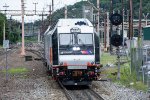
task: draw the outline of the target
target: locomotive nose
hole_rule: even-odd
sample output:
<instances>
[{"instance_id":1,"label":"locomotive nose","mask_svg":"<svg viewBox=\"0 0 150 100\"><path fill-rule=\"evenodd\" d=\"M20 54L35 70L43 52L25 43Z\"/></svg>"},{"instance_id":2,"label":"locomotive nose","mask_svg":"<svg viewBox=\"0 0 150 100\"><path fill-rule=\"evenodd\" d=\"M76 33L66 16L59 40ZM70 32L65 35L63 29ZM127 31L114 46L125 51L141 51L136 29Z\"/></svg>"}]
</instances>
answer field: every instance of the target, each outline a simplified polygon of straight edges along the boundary
<instances>
[{"instance_id":1,"label":"locomotive nose","mask_svg":"<svg viewBox=\"0 0 150 100\"><path fill-rule=\"evenodd\" d=\"M94 55L61 55L59 58L60 63L61 62L65 62L69 65L87 65L87 62L91 62L95 61Z\"/></svg>"}]
</instances>

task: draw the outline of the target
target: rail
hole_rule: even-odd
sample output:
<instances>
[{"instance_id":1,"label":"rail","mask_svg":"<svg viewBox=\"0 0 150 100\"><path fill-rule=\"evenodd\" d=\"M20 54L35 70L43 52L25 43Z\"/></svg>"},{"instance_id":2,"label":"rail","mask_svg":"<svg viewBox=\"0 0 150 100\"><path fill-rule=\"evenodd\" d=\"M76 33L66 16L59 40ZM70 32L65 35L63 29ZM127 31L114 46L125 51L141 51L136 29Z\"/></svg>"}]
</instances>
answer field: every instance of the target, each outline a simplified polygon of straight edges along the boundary
<instances>
[{"instance_id":1,"label":"rail","mask_svg":"<svg viewBox=\"0 0 150 100\"><path fill-rule=\"evenodd\" d=\"M100 95L90 88L89 90L88 88L88 92L89 92L93 95L98 99L100 100L104 100Z\"/></svg>"},{"instance_id":2,"label":"rail","mask_svg":"<svg viewBox=\"0 0 150 100\"><path fill-rule=\"evenodd\" d=\"M63 89L68 100L74 100L72 96L71 96L69 92L62 84L58 79L58 82L62 89Z\"/></svg>"}]
</instances>

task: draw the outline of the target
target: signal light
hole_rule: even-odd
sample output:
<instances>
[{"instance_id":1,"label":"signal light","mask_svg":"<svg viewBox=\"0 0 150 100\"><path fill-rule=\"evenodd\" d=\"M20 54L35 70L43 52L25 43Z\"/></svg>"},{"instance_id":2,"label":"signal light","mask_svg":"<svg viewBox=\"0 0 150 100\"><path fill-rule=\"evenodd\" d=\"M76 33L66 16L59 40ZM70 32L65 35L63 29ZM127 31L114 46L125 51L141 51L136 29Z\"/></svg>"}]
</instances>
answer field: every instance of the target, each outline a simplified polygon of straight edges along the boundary
<instances>
[{"instance_id":1,"label":"signal light","mask_svg":"<svg viewBox=\"0 0 150 100\"><path fill-rule=\"evenodd\" d=\"M122 45L123 40L122 36L118 35L119 34L115 34L113 35L112 35L111 39L111 43L112 45L117 47Z\"/></svg>"},{"instance_id":2,"label":"signal light","mask_svg":"<svg viewBox=\"0 0 150 100\"><path fill-rule=\"evenodd\" d=\"M121 24L123 22L123 18L122 15L121 15L117 13L114 14L113 14L110 16L110 20L112 24L116 26Z\"/></svg>"}]
</instances>

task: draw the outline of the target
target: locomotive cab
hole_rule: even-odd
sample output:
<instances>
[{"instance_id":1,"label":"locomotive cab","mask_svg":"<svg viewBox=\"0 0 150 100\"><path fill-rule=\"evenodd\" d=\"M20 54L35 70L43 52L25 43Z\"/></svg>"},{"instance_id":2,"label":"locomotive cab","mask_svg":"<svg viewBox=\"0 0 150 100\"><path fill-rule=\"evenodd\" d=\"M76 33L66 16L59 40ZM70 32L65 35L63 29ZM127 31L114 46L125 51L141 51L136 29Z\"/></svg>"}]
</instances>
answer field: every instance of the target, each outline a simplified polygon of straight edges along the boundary
<instances>
[{"instance_id":1,"label":"locomotive cab","mask_svg":"<svg viewBox=\"0 0 150 100\"><path fill-rule=\"evenodd\" d=\"M55 79L59 79L64 85L89 85L94 80L96 80L98 74L97 71L98 68L100 63L99 54L99 39L93 28L92 24L86 19L60 19L57 25L57 26L53 32L52 36L51 34L52 46L51 44L52 51L50 50L52 57L50 57L51 63L52 74Z\"/></svg>"}]
</instances>

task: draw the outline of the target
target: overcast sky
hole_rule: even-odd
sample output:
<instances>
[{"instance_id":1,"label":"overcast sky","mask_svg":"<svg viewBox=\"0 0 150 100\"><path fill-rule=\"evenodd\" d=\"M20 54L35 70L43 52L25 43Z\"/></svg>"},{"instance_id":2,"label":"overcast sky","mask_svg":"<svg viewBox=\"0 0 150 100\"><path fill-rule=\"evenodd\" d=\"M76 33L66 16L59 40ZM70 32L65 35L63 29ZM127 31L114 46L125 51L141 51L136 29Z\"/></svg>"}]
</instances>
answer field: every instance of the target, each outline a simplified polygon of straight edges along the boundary
<instances>
[{"instance_id":1,"label":"overcast sky","mask_svg":"<svg viewBox=\"0 0 150 100\"><path fill-rule=\"evenodd\" d=\"M47 10L48 12L49 8L47 5L50 5L52 0L24 0L25 4L26 10L34 10L35 6L33 3L38 3L37 6L37 10L38 10L42 11L44 7L46 12ZM21 10L21 0L0 0L0 10L5 10L5 8L3 7L6 3L9 7L8 6L7 10ZM65 5L72 5L77 2L82 1L80 0L54 0L54 10L58 9L64 6ZM25 22L29 22L33 21L32 22L37 19L42 18L40 17L35 16L29 17L25 16ZM21 16L18 17L14 16L11 18L21 21ZM8 14L7 17L8 18L9 18Z\"/></svg>"}]
</instances>

